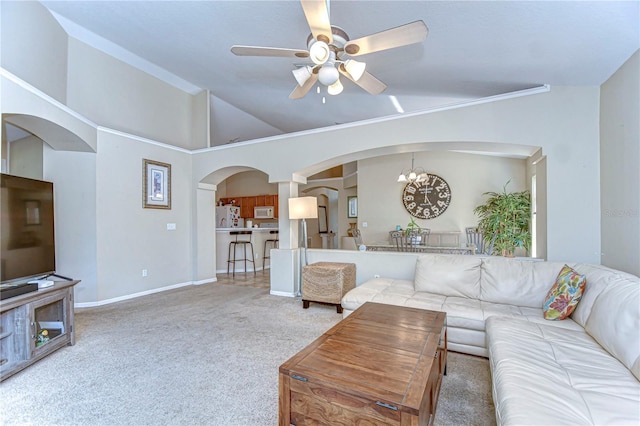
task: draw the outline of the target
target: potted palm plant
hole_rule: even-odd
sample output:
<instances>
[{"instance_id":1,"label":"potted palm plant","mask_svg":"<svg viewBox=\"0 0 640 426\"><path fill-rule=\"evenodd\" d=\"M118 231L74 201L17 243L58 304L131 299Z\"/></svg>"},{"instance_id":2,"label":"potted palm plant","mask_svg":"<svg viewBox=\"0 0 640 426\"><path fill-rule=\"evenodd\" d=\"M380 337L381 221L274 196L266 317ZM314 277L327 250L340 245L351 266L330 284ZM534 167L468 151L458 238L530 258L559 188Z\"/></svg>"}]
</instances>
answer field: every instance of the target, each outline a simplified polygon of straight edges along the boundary
<instances>
[{"instance_id":1,"label":"potted palm plant","mask_svg":"<svg viewBox=\"0 0 640 426\"><path fill-rule=\"evenodd\" d=\"M474 208L474 213L479 216L478 229L483 233L486 244L493 242L492 253L508 257L513 257L516 248L521 247L529 251L531 244L531 235L529 227L531 212L531 202L529 190L507 193L506 189L510 181L505 184L502 193L492 192L487 192L482 195L489 197L486 202Z\"/></svg>"}]
</instances>

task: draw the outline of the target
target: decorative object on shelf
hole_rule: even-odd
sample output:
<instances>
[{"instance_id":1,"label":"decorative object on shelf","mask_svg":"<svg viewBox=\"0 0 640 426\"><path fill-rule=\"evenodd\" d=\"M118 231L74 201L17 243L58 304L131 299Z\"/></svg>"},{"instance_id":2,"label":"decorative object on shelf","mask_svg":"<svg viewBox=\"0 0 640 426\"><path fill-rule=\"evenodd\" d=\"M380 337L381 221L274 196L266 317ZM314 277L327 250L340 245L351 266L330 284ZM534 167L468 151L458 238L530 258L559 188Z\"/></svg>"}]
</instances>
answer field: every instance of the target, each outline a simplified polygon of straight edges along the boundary
<instances>
[{"instance_id":1,"label":"decorative object on shelf","mask_svg":"<svg viewBox=\"0 0 640 426\"><path fill-rule=\"evenodd\" d=\"M171 209L171 165L166 163L143 159L143 208L164 209Z\"/></svg>"},{"instance_id":2,"label":"decorative object on shelf","mask_svg":"<svg viewBox=\"0 0 640 426\"><path fill-rule=\"evenodd\" d=\"M479 217L478 229L483 233L485 242L493 247L492 253L508 257L513 257L516 248L523 247L528 251L531 245L531 236L529 228L531 213L531 202L529 190L518 192L507 193L506 189L510 180L504 185L502 193L486 192L482 195L490 196L486 202L474 208L473 212Z\"/></svg>"},{"instance_id":3,"label":"decorative object on shelf","mask_svg":"<svg viewBox=\"0 0 640 426\"><path fill-rule=\"evenodd\" d=\"M421 173L420 176L424 176L419 179L410 180L405 186L403 190L402 197L403 204L405 208L411 216L421 219L431 219L439 216L444 213L450 204L451 200L451 191L449 186L445 180L439 176L427 173Z\"/></svg>"},{"instance_id":4,"label":"decorative object on shelf","mask_svg":"<svg viewBox=\"0 0 640 426\"><path fill-rule=\"evenodd\" d=\"M350 218L357 218L358 216L358 201L357 196L348 196L347 199L348 213L347 217Z\"/></svg>"},{"instance_id":5,"label":"decorative object on shelf","mask_svg":"<svg viewBox=\"0 0 640 426\"><path fill-rule=\"evenodd\" d=\"M39 347L47 343L50 339L48 335L48 330L44 329L38 333L36 341L36 347Z\"/></svg>"}]
</instances>

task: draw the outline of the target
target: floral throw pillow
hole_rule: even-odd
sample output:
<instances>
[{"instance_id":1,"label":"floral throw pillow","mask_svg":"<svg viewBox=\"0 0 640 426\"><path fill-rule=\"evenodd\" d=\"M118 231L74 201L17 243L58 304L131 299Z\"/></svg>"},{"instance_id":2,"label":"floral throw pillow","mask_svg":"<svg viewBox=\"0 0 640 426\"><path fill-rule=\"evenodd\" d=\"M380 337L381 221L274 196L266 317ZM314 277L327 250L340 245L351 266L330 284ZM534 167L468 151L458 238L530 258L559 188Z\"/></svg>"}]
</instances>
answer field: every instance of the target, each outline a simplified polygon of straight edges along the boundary
<instances>
[{"instance_id":1,"label":"floral throw pillow","mask_svg":"<svg viewBox=\"0 0 640 426\"><path fill-rule=\"evenodd\" d=\"M543 315L546 320L562 320L566 318L573 312L581 298L586 285L586 277L578 273L567 265L564 265L557 277L555 282L549 291L543 305Z\"/></svg>"}]
</instances>

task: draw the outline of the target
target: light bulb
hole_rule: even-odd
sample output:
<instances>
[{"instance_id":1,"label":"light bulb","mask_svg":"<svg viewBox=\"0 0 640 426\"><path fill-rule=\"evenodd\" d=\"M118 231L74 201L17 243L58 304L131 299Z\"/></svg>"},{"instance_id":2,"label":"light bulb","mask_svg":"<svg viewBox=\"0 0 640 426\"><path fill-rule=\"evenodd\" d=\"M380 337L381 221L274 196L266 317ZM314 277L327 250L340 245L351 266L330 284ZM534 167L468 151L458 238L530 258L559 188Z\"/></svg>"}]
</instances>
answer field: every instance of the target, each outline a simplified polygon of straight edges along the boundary
<instances>
[{"instance_id":1,"label":"light bulb","mask_svg":"<svg viewBox=\"0 0 640 426\"><path fill-rule=\"evenodd\" d=\"M339 78L339 73L336 67L332 64L325 64L320 70L318 74L318 78L320 82L324 85L329 86L335 83Z\"/></svg>"},{"instance_id":2,"label":"light bulb","mask_svg":"<svg viewBox=\"0 0 640 426\"><path fill-rule=\"evenodd\" d=\"M397 182L406 182L407 180L406 176L404 174L400 174L398 178Z\"/></svg>"},{"instance_id":3,"label":"light bulb","mask_svg":"<svg viewBox=\"0 0 640 426\"><path fill-rule=\"evenodd\" d=\"M343 86L340 81L339 78L335 83L329 86L327 90L330 95L336 95L340 94L343 90Z\"/></svg>"},{"instance_id":4,"label":"light bulb","mask_svg":"<svg viewBox=\"0 0 640 426\"><path fill-rule=\"evenodd\" d=\"M315 41L309 50L310 58L314 63L319 64L323 64L329 59L330 55L330 50L328 44L322 41Z\"/></svg>"},{"instance_id":5,"label":"light bulb","mask_svg":"<svg viewBox=\"0 0 640 426\"><path fill-rule=\"evenodd\" d=\"M302 87L309 78L311 77L312 73L312 68L308 66L306 66L293 70L292 71L292 72L299 86Z\"/></svg>"},{"instance_id":6,"label":"light bulb","mask_svg":"<svg viewBox=\"0 0 640 426\"><path fill-rule=\"evenodd\" d=\"M349 59L344 64L347 71L356 82L361 78L364 73L366 67L366 63L353 60Z\"/></svg>"}]
</instances>

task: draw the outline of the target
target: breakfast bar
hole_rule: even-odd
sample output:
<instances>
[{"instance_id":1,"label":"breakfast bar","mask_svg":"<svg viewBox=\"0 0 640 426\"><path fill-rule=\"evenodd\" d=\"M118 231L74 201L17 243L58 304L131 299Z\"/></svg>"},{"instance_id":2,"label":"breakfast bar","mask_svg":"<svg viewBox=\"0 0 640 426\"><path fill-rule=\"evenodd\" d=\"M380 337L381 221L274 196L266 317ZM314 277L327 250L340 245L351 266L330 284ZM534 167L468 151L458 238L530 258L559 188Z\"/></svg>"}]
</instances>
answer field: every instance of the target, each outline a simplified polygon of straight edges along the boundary
<instances>
[{"instance_id":1,"label":"breakfast bar","mask_svg":"<svg viewBox=\"0 0 640 426\"><path fill-rule=\"evenodd\" d=\"M253 246L255 266L256 270L263 270L263 258L265 251L265 240L276 238L270 231L278 230L275 228L247 228L235 227L233 228L216 228L216 273L226 273L229 248L229 243L236 238L230 234L233 231L252 231L251 240ZM243 272L243 265L239 263L236 268L236 272ZM269 259L265 259L267 269L271 268L270 267ZM248 264L248 271L253 271L252 264ZM270 243L266 249L267 251L274 247ZM237 256L242 257L243 255L238 252Z\"/></svg>"}]
</instances>

